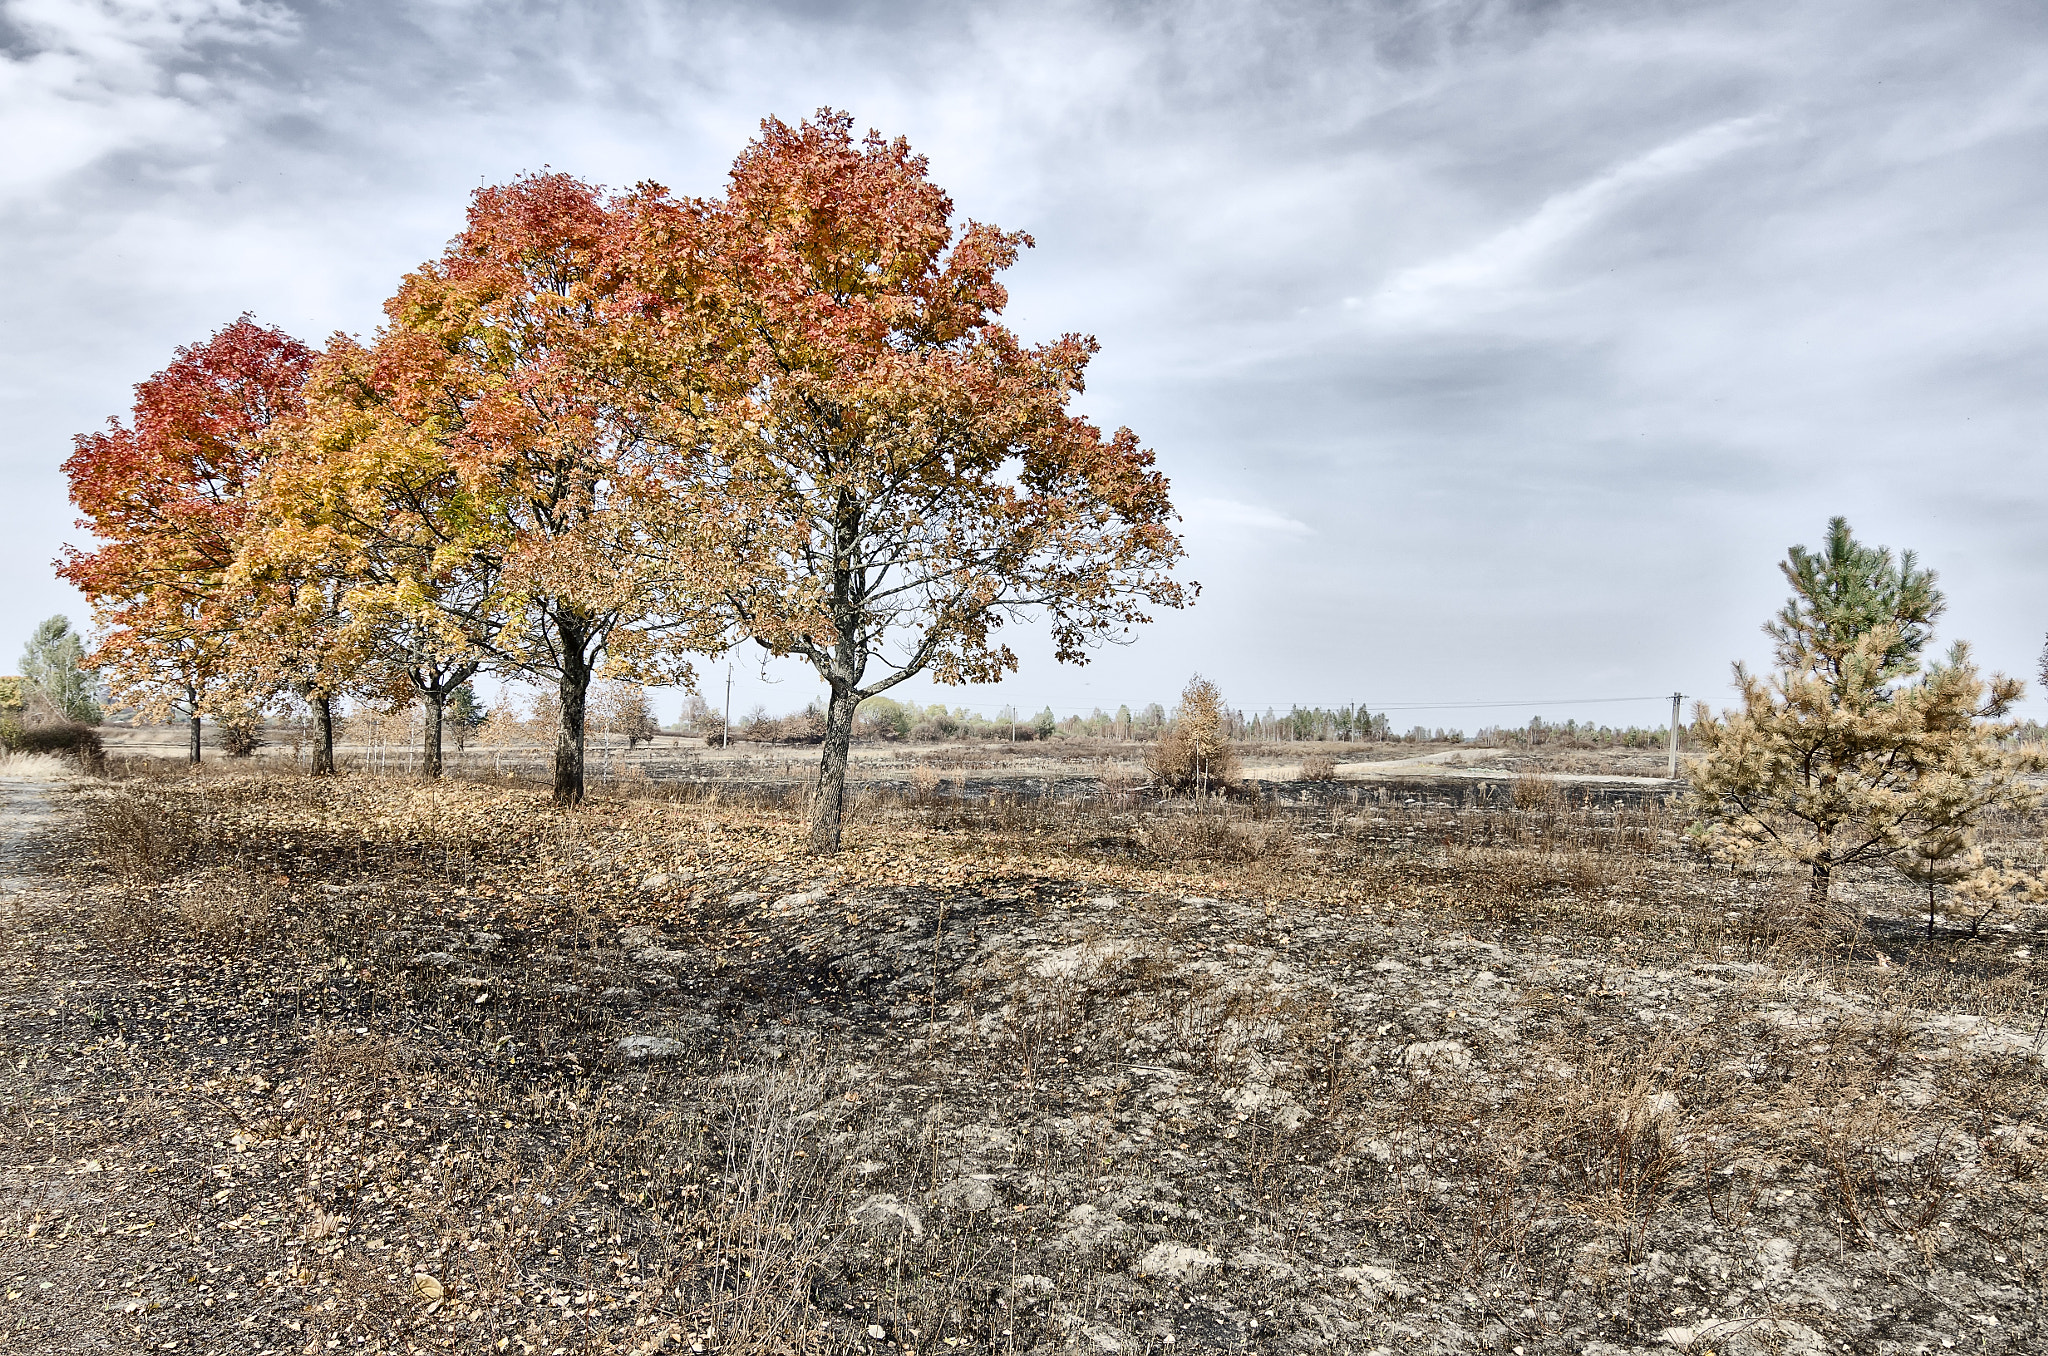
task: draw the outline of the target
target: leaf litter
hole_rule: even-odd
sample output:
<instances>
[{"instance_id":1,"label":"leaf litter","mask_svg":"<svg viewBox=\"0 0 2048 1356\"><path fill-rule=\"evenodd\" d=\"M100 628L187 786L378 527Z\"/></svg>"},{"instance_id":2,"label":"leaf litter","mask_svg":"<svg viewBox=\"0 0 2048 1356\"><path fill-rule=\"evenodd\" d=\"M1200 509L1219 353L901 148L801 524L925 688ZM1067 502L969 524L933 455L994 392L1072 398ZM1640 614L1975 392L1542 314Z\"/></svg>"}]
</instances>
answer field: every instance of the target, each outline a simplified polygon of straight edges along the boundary
<instances>
[{"instance_id":1,"label":"leaf litter","mask_svg":"<svg viewBox=\"0 0 2048 1356\"><path fill-rule=\"evenodd\" d=\"M806 856L802 816L779 806L618 797L559 813L529 786L211 774L128 778L61 794L58 832L18 848L29 887L9 901L0 1033L0 1337L18 1349L705 1351L1749 1351L2033 1349L2043 1253L2040 1001L2031 915L1975 940L1912 941L1912 901L1873 877L1853 883L1873 922L1855 939L1817 935L1787 911L1797 883L1694 860L1658 810L1420 798L1310 808L866 804L837 858Z\"/></svg>"}]
</instances>

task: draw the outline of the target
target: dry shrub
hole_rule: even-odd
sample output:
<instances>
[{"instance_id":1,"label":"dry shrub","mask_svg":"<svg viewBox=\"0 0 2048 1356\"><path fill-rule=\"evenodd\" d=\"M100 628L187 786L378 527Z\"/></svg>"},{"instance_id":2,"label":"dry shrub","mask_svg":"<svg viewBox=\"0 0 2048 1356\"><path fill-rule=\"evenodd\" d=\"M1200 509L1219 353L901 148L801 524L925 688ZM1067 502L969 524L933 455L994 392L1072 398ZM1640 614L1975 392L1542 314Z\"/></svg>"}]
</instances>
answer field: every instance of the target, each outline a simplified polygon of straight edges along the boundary
<instances>
[{"instance_id":1,"label":"dry shrub","mask_svg":"<svg viewBox=\"0 0 2048 1356\"><path fill-rule=\"evenodd\" d=\"M1335 780L1337 773L1337 764L1335 758L1326 754L1313 754L1307 756L1302 760L1299 779L1303 781L1326 781Z\"/></svg>"},{"instance_id":2,"label":"dry shrub","mask_svg":"<svg viewBox=\"0 0 2048 1356\"><path fill-rule=\"evenodd\" d=\"M27 753L0 749L0 777L43 782L60 781L74 776L78 769L57 756L44 753Z\"/></svg>"},{"instance_id":3,"label":"dry shrub","mask_svg":"<svg viewBox=\"0 0 2048 1356\"><path fill-rule=\"evenodd\" d=\"M11 717L0 721L0 746L14 754L47 755L67 759L82 770L96 774L104 769L106 759L99 732L91 727L67 720L59 720L25 723Z\"/></svg>"},{"instance_id":4,"label":"dry shrub","mask_svg":"<svg viewBox=\"0 0 2048 1356\"><path fill-rule=\"evenodd\" d=\"M1168 791L1222 789L1238 781L1240 774L1237 756L1224 735L1224 702L1216 685L1198 674L1193 676L1184 690L1171 724L1147 750L1146 764L1155 784Z\"/></svg>"},{"instance_id":5,"label":"dry shrub","mask_svg":"<svg viewBox=\"0 0 2048 1356\"><path fill-rule=\"evenodd\" d=\"M1222 814L1188 814L1165 816L1147 823L1140 840L1148 851L1166 860L1200 860L1245 862L1290 856L1296 848L1293 826L1284 820L1241 821Z\"/></svg>"},{"instance_id":6,"label":"dry shrub","mask_svg":"<svg viewBox=\"0 0 2048 1356\"><path fill-rule=\"evenodd\" d=\"M182 875L200 861L206 846L185 808L149 785L123 784L79 798L77 839L84 858L117 881L129 884L156 884Z\"/></svg>"},{"instance_id":7,"label":"dry shrub","mask_svg":"<svg viewBox=\"0 0 2048 1356\"><path fill-rule=\"evenodd\" d=\"M285 891L276 881L244 869L226 866L209 869L182 883L177 915L185 928L195 936L231 951L266 939L274 933L281 915Z\"/></svg>"},{"instance_id":8,"label":"dry shrub","mask_svg":"<svg viewBox=\"0 0 2048 1356\"><path fill-rule=\"evenodd\" d=\"M324 1095L338 1095L346 1101L374 1090L381 1081L394 1080L422 1063L399 1038L368 1031L360 1033L345 1026L325 1025L315 1028L308 1037L303 1067L309 1089L320 1089Z\"/></svg>"},{"instance_id":9,"label":"dry shrub","mask_svg":"<svg viewBox=\"0 0 2048 1356\"><path fill-rule=\"evenodd\" d=\"M233 758L251 758L263 743L260 731L260 726L255 720L224 720L219 725L220 746L227 755Z\"/></svg>"},{"instance_id":10,"label":"dry shrub","mask_svg":"<svg viewBox=\"0 0 2048 1356\"><path fill-rule=\"evenodd\" d=\"M720 1335L721 1352L777 1353L800 1327L819 1270L834 1250L833 1239L844 1232L848 1183L806 1137L826 1092L820 1069L801 1062L786 1070L733 1079L727 1090L732 1099L713 1111L723 1122L721 1197L710 1197L696 1217L683 1223L683 1230L704 1240L711 1265L698 1272Z\"/></svg>"},{"instance_id":11,"label":"dry shrub","mask_svg":"<svg viewBox=\"0 0 2048 1356\"><path fill-rule=\"evenodd\" d=\"M1615 883L1622 866L1611 855L1580 849L1549 850L1513 848L1484 849L1453 847L1450 858L1459 881L1470 889L1482 914L1498 921L1514 921L1533 903L1546 900L1583 900Z\"/></svg>"},{"instance_id":12,"label":"dry shrub","mask_svg":"<svg viewBox=\"0 0 2048 1356\"><path fill-rule=\"evenodd\" d=\"M1522 773L1515 776L1512 783L1512 797L1515 808L1525 811L1555 813L1565 808L1565 796L1563 784L1541 775Z\"/></svg>"},{"instance_id":13,"label":"dry shrub","mask_svg":"<svg viewBox=\"0 0 2048 1356\"><path fill-rule=\"evenodd\" d=\"M1146 748L1145 763L1155 785L1167 791L1196 791L1221 789L1237 783L1241 774L1236 753L1227 742L1206 743L1178 725L1167 730Z\"/></svg>"}]
</instances>

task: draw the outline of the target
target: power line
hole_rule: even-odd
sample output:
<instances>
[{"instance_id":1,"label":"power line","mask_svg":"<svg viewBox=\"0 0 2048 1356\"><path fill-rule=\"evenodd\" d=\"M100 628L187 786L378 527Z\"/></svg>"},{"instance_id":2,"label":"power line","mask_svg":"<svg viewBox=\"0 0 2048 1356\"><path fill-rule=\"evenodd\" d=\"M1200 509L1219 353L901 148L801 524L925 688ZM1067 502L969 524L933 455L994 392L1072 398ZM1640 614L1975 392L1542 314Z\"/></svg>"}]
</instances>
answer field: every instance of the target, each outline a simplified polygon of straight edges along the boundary
<instances>
[{"instance_id":1,"label":"power line","mask_svg":"<svg viewBox=\"0 0 2048 1356\"><path fill-rule=\"evenodd\" d=\"M1355 704L1376 712L1411 710L1494 709L1660 702L1669 701L1669 693L1649 696L1535 699L1504 701L1418 701L1381 703L1361 702ZM1021 702L1005 702L1005 707L1013 707L1021 714L1029 707L1058 711L1083 712L1102 709L1102 704L1074 705ZM1230 702L1234 709L1248 710L1258 707L1280 710L1282 703ZM1329 709L1354 703L1311 704L1305 707L1296 701L1285 704L1290 708Z\"/></svg>"}]
</instances>

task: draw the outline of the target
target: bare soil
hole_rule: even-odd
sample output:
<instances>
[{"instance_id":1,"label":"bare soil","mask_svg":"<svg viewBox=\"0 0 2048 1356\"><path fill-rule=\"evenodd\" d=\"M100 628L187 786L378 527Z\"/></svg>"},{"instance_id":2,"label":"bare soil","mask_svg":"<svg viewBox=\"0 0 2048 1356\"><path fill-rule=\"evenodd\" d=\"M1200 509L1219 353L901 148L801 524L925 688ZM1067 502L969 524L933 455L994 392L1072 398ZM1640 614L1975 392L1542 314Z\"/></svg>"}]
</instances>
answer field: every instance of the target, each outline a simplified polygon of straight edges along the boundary
<instances>
[{"instance_id":1,"label":"bare soil","mask_svg":"<svg viewBox=\"0 0 2048 1356\"><path fill-rule=\"evenodd\" d=\"M117 766L114 781L5 785L0 951L0 1348L25 1351L1014 1352L1895 1352L2040 1350L2045 1227L2041 915L1924 928L1922 898L1874 873L1846 881L1836 912L1812 916L1794 879L1696 859L1659 803L1605 804L1569 785L1524 777L1504 799L1454 785L1350 785L1340 795L1157 806L1110 787L1090 802L955 797L947 777L861 798L841 857L804 857L801 806L701 785L628 779L575 813L558 813L535 786ZM2000 850L2030 855L2040 824L2002 825Z\"/></svg>"}]
</instances>

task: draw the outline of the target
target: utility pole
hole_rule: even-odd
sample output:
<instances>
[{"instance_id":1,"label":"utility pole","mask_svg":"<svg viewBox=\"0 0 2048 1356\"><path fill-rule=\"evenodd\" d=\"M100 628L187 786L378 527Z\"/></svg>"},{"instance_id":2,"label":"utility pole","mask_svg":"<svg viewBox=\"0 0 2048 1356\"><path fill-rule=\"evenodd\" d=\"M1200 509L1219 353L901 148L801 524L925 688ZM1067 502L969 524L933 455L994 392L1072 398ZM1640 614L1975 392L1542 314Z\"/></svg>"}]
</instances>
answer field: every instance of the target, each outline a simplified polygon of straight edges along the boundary
<instances>
[{"instance_id":1,"label":"utility pole","mask_svg":"<svg viewBox=\"0 0 2048 1356\"><path fill-rule=\"evenodd\" d=\"M722 727L722 749L729 748L730 740L730 721L732 678L732 666L729 660L726 684L726 690L724 716Z\"/></svg>"},{"instance_id":2,"label":"utility pole","mask_svg":"<svg viewBox=\"0 0 2048 1356\"><path fill-rule=\"evenodd\" d=\"M1678 765L1679 731L1680 710L1683 694L1675 692L1672 696L1672 709L1669 739L1669 764L1668 777L1673 780L1677 779Z\"/></svg>"}]
</instances>

